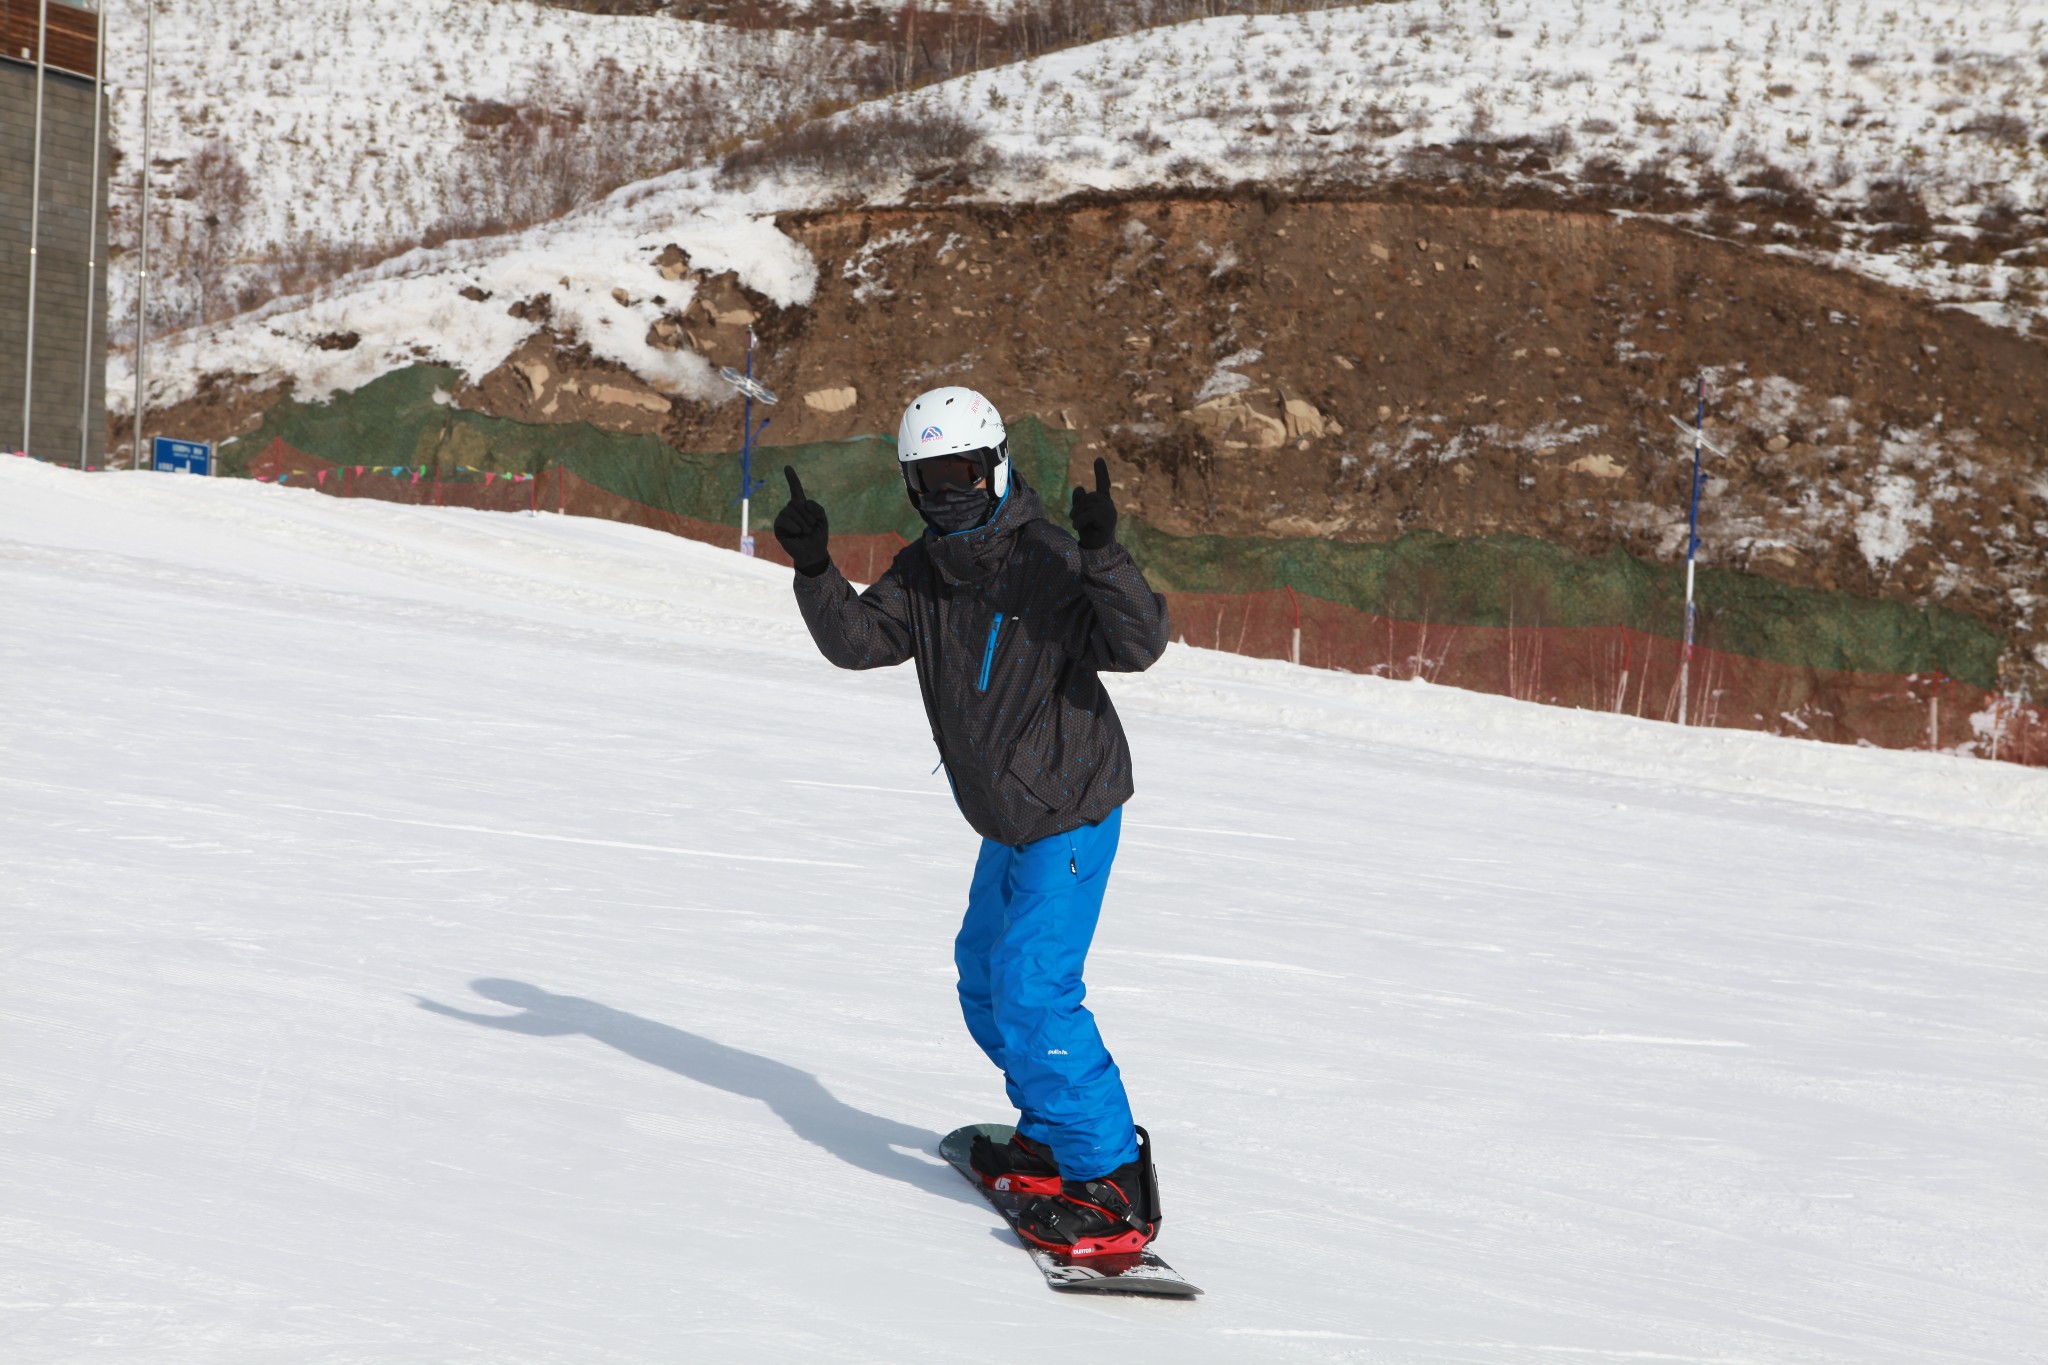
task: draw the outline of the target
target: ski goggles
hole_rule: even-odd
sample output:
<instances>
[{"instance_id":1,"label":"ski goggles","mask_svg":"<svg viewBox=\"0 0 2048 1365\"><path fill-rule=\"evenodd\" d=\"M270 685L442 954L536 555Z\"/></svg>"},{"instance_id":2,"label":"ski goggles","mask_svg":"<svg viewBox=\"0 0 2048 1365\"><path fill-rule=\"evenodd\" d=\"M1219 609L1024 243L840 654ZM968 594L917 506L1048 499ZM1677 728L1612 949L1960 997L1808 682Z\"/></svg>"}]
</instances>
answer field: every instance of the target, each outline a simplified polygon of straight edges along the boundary
<instances>
[{"instance_id":1,"label":"ski goggles","mask_svg":"<svg viewBox=\"0 0 2048 1365\"><path fill-rule=\"evenodd\" d=\"M905 467L906 479L912 489L921 494L935 493L951 489L968 490L987 476L997 452L987 449L937 456L908 462Z\"/></svg>"}]
</instances>

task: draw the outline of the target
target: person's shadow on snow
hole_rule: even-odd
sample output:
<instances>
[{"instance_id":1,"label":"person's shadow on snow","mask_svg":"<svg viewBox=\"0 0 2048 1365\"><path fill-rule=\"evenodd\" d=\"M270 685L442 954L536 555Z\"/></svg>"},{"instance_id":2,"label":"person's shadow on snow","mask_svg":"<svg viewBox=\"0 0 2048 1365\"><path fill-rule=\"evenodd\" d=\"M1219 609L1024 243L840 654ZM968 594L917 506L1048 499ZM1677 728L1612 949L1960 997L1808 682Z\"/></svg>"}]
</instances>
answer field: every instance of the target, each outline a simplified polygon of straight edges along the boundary
<instances>
[{"instance_id":1,"label":"person's shadow on snow","mask_svg":"<svg viewBox=\"0 0 2048 1365\"><path fill-rule=\"evenodd\" d=\"M477 1014L416 996L420 1009L487 1027L539 1037L583 1034L639 1060L700 1083L763 1102L800 1137L860 1169L955 1198L968 1199L968 1191L951 1171L895 1149L906 1148L935 1153L940 1135L860 1110L836 1098L815 1076L787 1064L586 999L554 994L524 982L487 978L470 983L480 996L524 1011L513 1015Z\"/></svg>"}]
</instances>

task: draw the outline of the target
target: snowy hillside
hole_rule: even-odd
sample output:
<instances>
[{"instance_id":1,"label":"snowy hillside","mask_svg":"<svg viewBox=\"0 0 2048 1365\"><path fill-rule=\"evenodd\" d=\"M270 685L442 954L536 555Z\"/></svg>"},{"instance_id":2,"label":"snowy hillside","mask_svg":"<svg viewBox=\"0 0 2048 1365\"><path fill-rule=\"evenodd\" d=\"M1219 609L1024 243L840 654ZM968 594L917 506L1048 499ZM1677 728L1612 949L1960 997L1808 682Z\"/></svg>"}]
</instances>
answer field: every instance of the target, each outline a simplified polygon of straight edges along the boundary
<instances>
[{"instance_id":1,"label":"snowy hillside","mask_svg":"<svg viewBox=\"0 0 2048 1365\"><path fill-rule=\"evenodd\" d=\"M1132 35L947 83L915 98L975 118L1019 170L1011 192L1042 197L1066 191L1304 178L1356 184L1404 176L1426 181L1458 176L1458 163L1427 149L1501 147L1527 184L1625 175L1647 167L1694 192L1718 176L1748 198L1780 196L1792 185L1814 194L1826 216L1882 227L1900 214L1902 180L1949 229L1933 243L1903 252L1853 232L1837 263L1972 305L1988 319L2023 328L2048 312L2048 252L2038 243L1990 261L1958 265L1949 259L1985 214L2031 212L2033 238L2048 228L2048 5L2035 0L1983 5L1794 3L1719 0L1675 6L1652 0L1415 0L1314 13L1220 18Z\"/></svg>"},{"instance_id":2,"label":"snowy hillside","mask_svg":"<svg viewBox=\"0 0 2048 1365\"><path fill-rule=\"evenodd\" d=\"M1031 203L1075 192L1271 181L1358 189L1406 179L1437 185L1485 165L1499 192L1568 193L1580 182L1638 178L1658 188L1666 217L1908 286L2026 332L2048 306L2048 147L2048 0L1979 6L1705 3L1674 9L1628 0L1547 7L1528 0L1409 0L1314 13L1223 18L1144 32L941 83L898 101L903 109L968 118L997 154L972 189L980 197ZM319 23L330 56L264 56L250 82L237 62L167 61L214 74L176 102L203 115L180 135L187 150L212 133L263 138L266 230L377 231L433 213L445 154L463 138L459 97L503 98L533 66L632 51L633 81L663 81L686 69L758 94L772 80L757 45L786 42L815 82L835 58L803 35L717 37L669 19L610 20L482 0L439 0L430 10L353 0ZM660 279L623 261L673 240L671 222L754 220L765 244L772 214L844 202L894 203L916 189L908 174L865 178L773 171L749 189L732 188L705 167L664 176L529 232L413 253L322 291L164 340L153 368L151 404L181 402L213 374L297 381L300 397L317 397L430 354L479 379L540 324L490 317L454 297L460 288L539 290L562 330L670 393L706 399L721 393L698 358L647 344ZM286 30L224 7L191 34L251 33L248 56ZM801 265L741 280L784 303L809 299ZM359 64L369 30L407 34L395 73ZM110 359L109 404L126 411L133 370L125 352ZM1786 238L1751 212L1809 217L1805 234ZM271 100L290 135L271 148ZM347 352L322 343L345 333L361 337ZM116 270L115 316L127 307Z\"/></svg>"},{"instance_id":3,"label":"snowy hillside","mask_svg":"<svg viewBox=\"0 0 2048 1365\"><path fill-rule=\"evenodd\" d=\"M415 251L350 276L336 287L280 301L227 322L176 334L152 343L148 401L155 407L191 396L209 374L293 380L297 397L314 400L357 387L388 371L425 360L455 366L474 379L492 371L544 324L581 341L598 357L619 362L666 393L711 400L730 394L702 354L657 344L655 325L692 304L705 274L733 273L739 282L784 306L809 302L817 276L812 258L748 201L707 197L665 185L627 188L593 208L515 235ZM133 352L109 354L109 408L132 412ZM691 271L664 275L660 260L670 244L685 251ZM540 301L522 317L511 310L528 300Z\"/></svg>"},{"instance_id":4,"label":"snowy hillside","mask_svg":"<svg viewBox=\"0 0 2048 1365\"><path fill-rule=\"evenodd\" d=\"M153 202L157 249L199 232L195 219L211 208L232 211L232 250L250 262L307 241L365 247L407 241L464 214L467 182L492 168L474 155L525 102L613 122L603 136L632 145L608 149L644 175L703 157L712 144L774 111L794 92L827 92L850 44L808 33L750 32L676 18L590 15L521 0L328 0L282 9L267 0L172 0L158 7L152 160L158 165ZM131 169L141 157L143 12L136 0L107 0L114 139ZM193 162L210 144L226 149L249 177L245 200L220 206L193 192ZM124 256L110 275L110 314L132 339L134 261ZM133 243L134 182L116 183L117 242ZM176 294L188 284L173 277L154 286ZM168 298L173 322L191 300Z\"/></svg>"},{"instance_id":5,"label":"snowy hillside","mask_svg":"<svg viewBox=\"0 0 2048 1365\"><path fill-rule=\"evenodd\" d=\"M1000 1089L956 1021L948 952L975 842L946 800L908 672L837 673L803 636L781 569L618 524L345 502L248 482L71 473L0 460L0 774L10 814L0 841L0 1332L9 1362L930 1362L1035 1356L1226 1362L1664 1360L1882 1364L2038 1361L2048 1325L2041 1160L2048 774L2002 765L1694 731L1181 649L1112 689L1131 729L1140 783L1090 971L1091 998L1161 1153L1166 1253L1209 1291L1199 1303L1077 1302L1050 1295L989 1210L930 1154L945 1128L1002 1115Z\"/></svg>"}]
</instances>

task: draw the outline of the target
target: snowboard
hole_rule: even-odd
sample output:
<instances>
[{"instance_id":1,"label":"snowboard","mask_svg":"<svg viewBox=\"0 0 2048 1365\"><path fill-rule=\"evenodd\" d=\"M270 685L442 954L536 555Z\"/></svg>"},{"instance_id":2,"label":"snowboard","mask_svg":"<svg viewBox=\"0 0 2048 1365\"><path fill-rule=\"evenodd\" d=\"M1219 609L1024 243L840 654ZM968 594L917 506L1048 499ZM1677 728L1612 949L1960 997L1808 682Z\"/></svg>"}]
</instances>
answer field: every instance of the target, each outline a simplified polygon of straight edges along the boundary
<instances>
[{"instance_id":1,"label":"snowboard","mask_svg":"<svg viewBox=\"0 0 2048 1365\"><path fill-rule=\"evenodd\" d=\"M1203 1293L1148 1247L1140 1253L1075 1259L1033 1245L1019 1235L1019 1241L1042 1272L1049 1288L1060 1292L1137 1295L1190 1299ZM1010 1125L978 1124L959 1128L942 1140L939 1153L979 1190L1014 1229L1027 1197L987 1188L971 1166L970 1155L974 1138L980 1134L999 1144L1007 1143L1014 1130Z\"/></svg>"}]
</instances>

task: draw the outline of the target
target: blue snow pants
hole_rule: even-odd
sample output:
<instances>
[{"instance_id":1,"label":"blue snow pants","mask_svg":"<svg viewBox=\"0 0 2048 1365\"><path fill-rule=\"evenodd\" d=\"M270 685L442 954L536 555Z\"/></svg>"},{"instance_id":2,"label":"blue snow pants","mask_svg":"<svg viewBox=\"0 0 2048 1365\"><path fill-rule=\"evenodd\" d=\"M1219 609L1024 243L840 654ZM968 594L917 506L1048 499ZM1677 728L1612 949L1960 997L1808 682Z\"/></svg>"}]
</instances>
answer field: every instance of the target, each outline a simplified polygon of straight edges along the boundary
<instances>
[{"instance_id":1,"label":"blue snow pants","mask_svg":"<svg viewBox=\"0 0 2048 1365\"><path fill-rule=\"evenodd\" d=\"M1091 1012L1085 1007L1082 974L1118 844L1121 808L1098 823L1015 847L984 839L974 874L965 918L955 944L959 997L970 1034L1005 1077L1021 1135L1050 1147L1064 1178L1083 1181L1105 1174L1138 1156L1130 1108L1117 1066L1104 1046Z\"/></svg>"}]
</instances>

